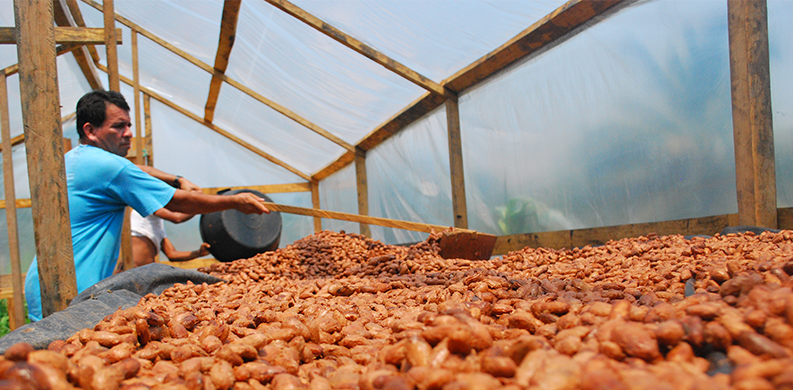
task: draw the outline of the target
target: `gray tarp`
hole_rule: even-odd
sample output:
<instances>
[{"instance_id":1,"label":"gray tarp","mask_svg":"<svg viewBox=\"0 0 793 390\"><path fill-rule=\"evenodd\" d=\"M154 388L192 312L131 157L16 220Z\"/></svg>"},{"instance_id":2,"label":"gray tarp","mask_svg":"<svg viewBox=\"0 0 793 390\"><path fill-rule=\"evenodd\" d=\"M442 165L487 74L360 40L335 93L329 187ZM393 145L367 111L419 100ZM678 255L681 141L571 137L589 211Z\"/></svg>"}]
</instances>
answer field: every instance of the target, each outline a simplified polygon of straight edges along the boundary
<instances>
[{"instance_id":1,"label":"gray tarp","mask_svg":"<svg viewBox=\"0 0 793 390\"><path fill-rule=\"evenodd\" d=\"M196 284L213 284L224 280L199 272L157 263L153 263L114 275L103 280L85 290L76 296L65 310L54 313L38 322L27 324L0 338L0 353L4 353L7 348L18 342L27 342L37 349L46 348L52 341L65 339L82 329L94 326L107 316L120 309L124 309L135 305L148 293L159 294L176 283L184 283L191 281Z\"/></svg>"}]
</instances>

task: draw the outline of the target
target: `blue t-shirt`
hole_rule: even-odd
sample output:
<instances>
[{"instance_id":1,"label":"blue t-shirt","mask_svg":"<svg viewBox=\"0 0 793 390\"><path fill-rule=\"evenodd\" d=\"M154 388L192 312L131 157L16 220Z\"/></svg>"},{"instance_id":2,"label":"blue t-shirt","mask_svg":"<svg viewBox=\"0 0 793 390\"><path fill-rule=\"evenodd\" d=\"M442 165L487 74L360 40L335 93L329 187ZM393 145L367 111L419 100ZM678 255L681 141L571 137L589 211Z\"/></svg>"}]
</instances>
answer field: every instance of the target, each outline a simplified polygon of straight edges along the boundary
<instances>
[{"instance_id":1,"label":"blue t-shirt","mask_svg":"<svg viewBox=\"0 0 793 390\"><path fill-rule=\"evenodd\" d=\"M80 145L64 155L72 238L78 293L112 275L119 256L122 228L126 206L130 206L142 215L146 216L165 206L172 198L176 190L166 183L147 174L126 159L94 146ZM25 294L30 318L34 321L41 320L41 302L37 259L33 259L25 279Z\"/></svg>"}]
</instances>

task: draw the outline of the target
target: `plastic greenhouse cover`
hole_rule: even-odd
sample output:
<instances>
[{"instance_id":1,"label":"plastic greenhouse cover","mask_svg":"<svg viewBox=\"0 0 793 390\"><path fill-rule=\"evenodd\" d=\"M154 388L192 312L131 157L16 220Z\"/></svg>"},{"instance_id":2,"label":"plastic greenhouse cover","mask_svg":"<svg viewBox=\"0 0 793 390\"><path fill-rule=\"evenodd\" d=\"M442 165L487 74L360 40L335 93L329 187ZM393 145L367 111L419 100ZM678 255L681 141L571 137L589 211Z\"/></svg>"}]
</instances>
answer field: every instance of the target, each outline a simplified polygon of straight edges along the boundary
<instances>
[{"instance_id":1,"label":"plastic greenhouse cover","mask_svg":"<svg viewBox=\"0 0 793 390\"><path fill-rule=\"evenodd\" d=\"M777 201L778 207L793 207L793 65L793 42L789 39L793 34L793 26L790 22L793 18L793 2L782 0L769 0L767 4L768 13L769 44L771 89L776 165Z\"/></svg>"},{"instance_id":2,"label":"plastic greenhouse cover","mask_svg":"<svg viewBox=\"0 0 793 390\"><path fill-rule=\"evenodd\" d=\"M733 213L737 210L732 135L726 0L690 2L659 0L639 2L510 68L460 96L460 108L469 226L480 231L502 234L602 226ZM260 1L243 1L235 44L226 75L353 144L425 91ZM559 1L472 1L298 0L294 3L438 83L489 52L563 3ZM370 215L440 224L452 224L444 109L439 108L367 154ZM267 161L156 101L152 101L156 168L184 175L205 187L303 182L299 177ZM215 119L225 129L309 174L335 160L343 149L304 130L226 83L222 86ZM779 207L793 207L793 91L793 50L792 1L768 0L768 10ZM214 1L115 1L115 11L212 66L217 46L222 3ZM211 75L139 35L141 83L202 118ZM358 213L353 164L320 182L320 207L330 210ZM58 58L63 114L70 114L85 85L65 78L80 76L71 54ZM374 237L389 243L416 242L423 234L371 226ZM9 77L12 135L22 134L17 76ZM17 194L29 193L24 158L24 146L14 148ZM125 43L119 47L120 72L131 79L130 30L118 23ZM281 246L314 230L312 218L297 217L288 225L297 232L282 235ZM358 233L358 224L325 219L322 228ZM102 26L101 12L81 3L82 13L90 27ZM307 193L278 195L278 202L311 206ZM0 24L13 25L12 1L0 0ZM195 241L197 227L183 224L186 233L173 232L175 243ZM16 63L16 49L0 44L0 65ZM7 268L7 237L0 234L0 265ZM131 104L131 88L122 84L122 90Z\"/></svg>"}]
</instances>

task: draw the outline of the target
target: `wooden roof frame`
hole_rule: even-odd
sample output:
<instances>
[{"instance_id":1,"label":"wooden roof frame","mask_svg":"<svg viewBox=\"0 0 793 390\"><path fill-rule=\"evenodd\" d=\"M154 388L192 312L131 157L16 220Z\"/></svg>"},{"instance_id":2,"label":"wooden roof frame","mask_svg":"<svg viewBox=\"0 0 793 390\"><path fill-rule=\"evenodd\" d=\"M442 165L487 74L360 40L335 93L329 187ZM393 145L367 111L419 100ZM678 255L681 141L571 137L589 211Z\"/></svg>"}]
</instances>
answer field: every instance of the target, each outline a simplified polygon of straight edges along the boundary
<instances>
[{"instance_id":1,"label":"wooden roof frame","mask_svg":"<svg viewBox=\"0 0 793 390\"><path fill-rule=\"evenodd\" d=\"M570 0L505 43L441 83L437 84L334 27L284 0L264 0L269 3L360 54L367 57L428 91L421 97L387 120L354 145L349 144L327 131L224 74L233 41L239 9L235 4L225 4L215 68L207 64L120 15L116 14L116 20L212 75L212 85L216 85L219 94L218 78L251 97L340 146L344 147L347 151L327 166L310 175L313 180L321 180L354 162L356 149L371 150L410 124L442 105L447 98L455 98L457 94L521 59L553 44L568 34L601 16L631 3L635 0ZM215 92L210 90L203 123L209 128L214 115ZM81 0L86 4L101 11L104 7L92 0Z\"/></svg>"}]
</instances>

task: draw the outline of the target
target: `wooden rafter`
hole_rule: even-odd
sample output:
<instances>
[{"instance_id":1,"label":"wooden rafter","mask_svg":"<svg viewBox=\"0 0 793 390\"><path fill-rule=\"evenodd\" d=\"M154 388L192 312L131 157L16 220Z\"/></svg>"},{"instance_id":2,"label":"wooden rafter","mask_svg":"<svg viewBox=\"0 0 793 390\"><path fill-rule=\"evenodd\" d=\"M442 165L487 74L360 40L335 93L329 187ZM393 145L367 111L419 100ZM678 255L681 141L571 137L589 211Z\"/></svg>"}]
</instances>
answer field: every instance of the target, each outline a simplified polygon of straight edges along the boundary
<instances>
[{"instance_id":1,"label":"wooden rafter","mask_svg":"<svg viewBox=\"0 0 793 390\"><path fill-rule=\"evenodd\" d=\"M87 27L81 13L77 0L59 0L57 1L65 2L71 14L73 20L77 27ZM100 58L95 46L93 45L87 45L86 47L94 63L99 62Z\"/></svg>"},{"instance_id":2,"label":"wooden rafter","mask_svg":"<svg viewBox=\"0 0 793 390\"><path fill-rule=\"evenodd\" d=\"M327 131L283 107L244 86L240 83L224 74L220 76L222 80L238 89L249 96L266 105L292 120L304 126L327 139L348 150L353 151L354 147ZM142 35L205 71L211 74L215 74L214 68L186 52L178 48L120 15L116 14L116 20L128 27L139 32ZM100 11L103 9L101 5L91 0L81 0Z\"/></svg>"},{"instance_id":3,"label":"wooden rafter","mask_svg":"<svg viewBox=\"0 0 793 390\"><path fill-rule=\"evenodd\" d=\"M104 28L63 27L54 28L55 40L56 44L104 44ZM13 27L0 27L0 44L16 44L16 40ZM118 31L117 43L121 44L121 33L119 28Z\"/></svg>"},{"instance_id":4,"label":"wooden rafter","mask_svg":"<svg viewBox=\"0 0 793 390\"><path fill-rule=\"evenodd\" d=\"M92 61L89 60L89 54L86 47L84 46L77 49L72 52L77 63L91 88L95 90L104 88L103 87ZM54 13L56 26L64 27L85 27L83 26L77 26L64 0L57 0L53 2L54 4Z\"/></svg>"},{"instance_id":5,"label":"wooden rafter","mask_svg":"<svg viewBox=\"0 0 793 390\"><path fill-rule=\"evenodd\" d=\"M231 133L214 124L206 122L204 119L163 97L147 87L140 86L140 90L145 94L155 99L186 116L214 131L233 141L256 154L277 165L308 181L312 180L310 176L275 157L259 149ZM129 85L132 85L133 81L120 74L120 80ZM107 68L100 64L98 64L99 69L106 72Z\"/></svg>"},{"instance_id":6,"label":"wooden rafter","mask_svg":"<svg viewBox=\"0 0 793 390\"><path fill-rule=\"evenodd\" d=\"M630 4L633 0L571 0L566 3L498 48L457 73L442 83L444 87L458 94L509 65L536 52L543 47L553 44L570 32L599 16L619 8L618 6ZM444 100L427 93L390 118L356 144L359 148L369 151L402 129L440 106ZM352 162L346 154L313 175L317 179L327 177Z\"/></svg>"},{"instance_id":7,"label":"wooden rafter","mask_svg":"<svg viewBox=\"0 0 793 390\"><path fill-rule=\"evenodd\" d=\"M430 92L443 96L447 94L444 87L402 64L327 23L289 2L285 0L265 0L270 4L292 16L327 36L384 67L420 87Z\"/></svg>"},{"instance_id":8,"label":"wooden rafter","mask_svg":"<svg viewBox=\"0 0 793 390\"><path fill-rule=\"evenodd\" d=\"M220 33L218 47L215 59L214 72L210 84L209 93L205 107L205 120L209 122L213 122L215 108L222 84L222 79L218 76L225 73L236 35L236 30L241 3L241 0L227 0L224 4L221 22Z\"/></svg>"},{"instance_id":9,"label":"wooden rafter","mask_svg":"<svg viewBox=\"0 0 793 390\"><path fill-rule=\"evenodd\" d=\"M307 182L301 183L274 184L268 185L256 185L252 186L250 185L235 187L225 187L203 188L202 192L206 194L216 194L221 191L226 190L249 189L255 190L266 194L277 193L286 193L307 192L311 191L311 184Z\"/></svg>"},{"instance_id":10,"label":"wooden rafter","mask_svg":"<svg viewBox=\"0 0 793 390\"><path fill-rule=\"evenodd\" d=\"M629 4L631 0L570 0L517 35L502 45L453 75L443 85L448 88L459 93L481 81L500 70L548 45L553 43L567 34L604 13L614 6L620 4Z\"/></svg>"}]
</instances>

